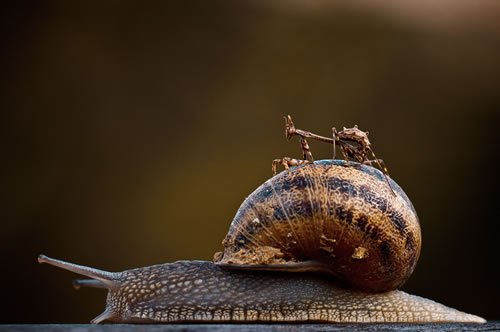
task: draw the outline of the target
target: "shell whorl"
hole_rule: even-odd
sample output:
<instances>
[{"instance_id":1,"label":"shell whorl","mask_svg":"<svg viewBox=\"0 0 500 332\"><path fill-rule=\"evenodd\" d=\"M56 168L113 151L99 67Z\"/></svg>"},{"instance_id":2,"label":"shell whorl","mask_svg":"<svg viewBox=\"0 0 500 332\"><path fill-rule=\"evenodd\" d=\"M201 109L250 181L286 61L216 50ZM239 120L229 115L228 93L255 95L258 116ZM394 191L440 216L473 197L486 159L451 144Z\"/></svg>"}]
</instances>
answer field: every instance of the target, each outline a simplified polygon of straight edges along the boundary
<instances>
[{"instance_id":1,"label":"shell whorl","mask_svg":"<svg viewBox=\"0 0 500 332\"><path fill-rule=\"evenodd\" d=\"M421 244L421 236L418 218L410 200L396 182L390 179L391 188L387 183L383 173L372 167L357 163L338 160L323 160L282 172L267 181L258 188L243 202L236 215L223 242L224 251L216 255L215 262L226 266L251 267L256 265L274 267L281 265L285 270L288 263L291 270L301 262L310 262L313 269L327 271L345 286L371 292L381 292L398 288L409 278L418 260Z\"/></svg>"}]
</instances>

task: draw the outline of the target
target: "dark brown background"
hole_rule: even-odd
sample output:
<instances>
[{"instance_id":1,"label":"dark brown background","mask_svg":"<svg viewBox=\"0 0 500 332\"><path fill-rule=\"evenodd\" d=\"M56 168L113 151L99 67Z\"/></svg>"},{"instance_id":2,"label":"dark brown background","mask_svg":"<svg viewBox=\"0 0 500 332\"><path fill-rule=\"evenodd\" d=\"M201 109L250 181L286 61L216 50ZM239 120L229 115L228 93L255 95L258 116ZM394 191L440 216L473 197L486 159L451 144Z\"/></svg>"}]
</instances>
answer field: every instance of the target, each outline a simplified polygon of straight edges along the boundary
<instances>
[{"instance_id":1,"label":"dark brown background","mask_svg":"<svg viewBox=\"0 0 500 332\"><path fill-rule=\"evenodd\" d=\"M119 270L181 259L212 259L235 212L245 196L270 176L270 160L284 156L300 156L297 142L285 141L282 116L291 113L298 127L328 135L332 127L354 126L370 131L375 152L387 162L391 174L411 197L421 219L424 242L420 263L405 290L490 319L500 319L498 262L498 131L500 116L500 8L493 1L418 2L408 8L393 1L319 2L295 1L181 1L177 2L91 1L17 1L2 7L1 100L3 135L1 244L1 322L87 322L103 310L105 293L95 290L73 291L70 282L75 275L35 264L39 253L110 270ZM315 158L330 158L332 147L311 142Z\"/></svg>"}]
</instances>

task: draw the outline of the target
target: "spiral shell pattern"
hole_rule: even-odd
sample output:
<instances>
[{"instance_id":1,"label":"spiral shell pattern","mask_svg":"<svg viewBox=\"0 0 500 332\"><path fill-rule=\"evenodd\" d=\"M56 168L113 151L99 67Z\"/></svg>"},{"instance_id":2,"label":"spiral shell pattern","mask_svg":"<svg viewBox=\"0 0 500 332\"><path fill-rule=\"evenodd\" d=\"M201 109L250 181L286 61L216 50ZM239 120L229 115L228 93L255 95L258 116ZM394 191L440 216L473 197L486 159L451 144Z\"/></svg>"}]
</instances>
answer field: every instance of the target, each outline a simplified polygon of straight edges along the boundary
<instances>
[{"instance_id":1,"label":"spiral shell pattern","mask_svg":"<svg viewBox=\"0 0 500 332\"><path fill-rule=\"evenodd\" d=\"M390 179L390 188L383 173L377 169L367 165L339 160L322 160L281 172L261 185L242 203L233 220L223 244L223 252L216 254L214 261L225 266L251 269L255 266L274 268L307 271L307 264L299 264L305 262L311 263L311 270L321 270L331 274L340 285L365 291L380 292L396 289L406 281L413 271L419 256L421 245L421 235L419 221L412 203L397 183Z\"/></svg>"}]
</instances>

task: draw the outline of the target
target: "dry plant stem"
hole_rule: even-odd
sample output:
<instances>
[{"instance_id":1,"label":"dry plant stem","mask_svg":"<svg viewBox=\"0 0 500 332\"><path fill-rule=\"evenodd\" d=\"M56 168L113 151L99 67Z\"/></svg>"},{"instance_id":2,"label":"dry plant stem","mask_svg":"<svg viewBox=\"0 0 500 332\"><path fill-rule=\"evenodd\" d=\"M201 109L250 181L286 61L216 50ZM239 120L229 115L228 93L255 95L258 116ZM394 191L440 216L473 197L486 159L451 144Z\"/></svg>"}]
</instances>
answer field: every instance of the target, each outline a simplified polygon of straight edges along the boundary
<instances>
[{"instance_id":1,"label":"dry plant stem","mask_svg":"<svg viewBox=\"0 0 500 332\"><path fill-rule=\"evenodd\" d=\"M286 157L282 158L273 160L272 165L272 171L273 175L277 175L277 165L282 165L285 169L285 170L289 171L289 167L298 166L314 162L312 161L306 160L302 160Z\"/></svg>"},{"instance_id":2,"label":"dry plant stem","mask_svg":"<svg viewBox=\"0 0 500 332\"><path fill-rule=\"evenodd\" d=\"M313 162L314 160L308 144L306 139L304 137L300 137L301 148L303 153L303 159L308 161Z\"/></svg>"},{"instance_id":3,"label":"dry plant stem","mask_svg":"<svg viewBox=\"0 0 500 332\"><path fill-rule=\"evenodd\" d=\"M334 140L331 138L324 137L310 132L299 129L296 129L290 115L288 115L285 119L286 135L287 139L291 139L294 135L298 135L304 138L310 138L328 143L333 144Z\"/></svg>"},{"instance_id":4,"label":"dry plant stem","mask_svg":"<svg viewBox=\"0 0 500 332\"><path fill-rule=\"evenodd\" d=\"M389 173L387 168L383 160L377 158L375 154L371 148L371 144L368 138L369 133L359 130L357 125L352 128L345 128L339 133L334 126L332 129L332 138L324 137L310 132L295 128L295 127L290 115L285 118L285 133L288 140L296 135L300 137L301 147L305 160L314 161L305 137L328 143L333 145L333 160L336 156L336 145L340 145L344 159L348 162L350 158L362 163L371 165L375 162L383 172L386 181L394 195L396 195L388 179ZM289 166L297 166L282 158L281 162L287 170ZM371 161L368 157L368 152L375 158ZM348 143L353 142L355 145ZM272 174L276 174L274 170Z\"/></svg>"}]
</instances>

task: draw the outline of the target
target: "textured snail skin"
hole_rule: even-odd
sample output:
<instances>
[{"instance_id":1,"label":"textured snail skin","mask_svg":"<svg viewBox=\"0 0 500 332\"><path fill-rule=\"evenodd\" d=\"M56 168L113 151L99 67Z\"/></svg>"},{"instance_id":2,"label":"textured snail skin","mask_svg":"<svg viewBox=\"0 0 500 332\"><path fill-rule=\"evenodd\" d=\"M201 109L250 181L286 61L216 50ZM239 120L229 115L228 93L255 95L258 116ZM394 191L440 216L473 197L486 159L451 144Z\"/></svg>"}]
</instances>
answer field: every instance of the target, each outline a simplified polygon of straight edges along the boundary
<instances>
[{"instance_id":1,"label":"textured snail skin","mask_svg":"<svg viewBox=\"0 0 500 332\"><path fill-rule=\"evenodd\" d=\"M112 273L76 265L40 256L39 261L48 263L98 279L86 283L96 282L94 286L109 289L105 311L91 322L97 323L107 320L114 322L141 323L206 322L307 322L352 323L403 322L410 323L433 322L454 322L483 323L485 319L449 308L436 302L400 291L394 291L378 294L366 293L338 288L329 279L310 273L289 273L283 272L227 270L207 261L181 261Z\"/></svg>"},{"instance_id":2,"label":"textured snail skin","mask_svg":"<svg viewBox=\"0 0 500 332\"><path fill-rule=\"evenodd\" d=\"M336 281L350 288L373 292L383 292L399 288L410 276L417 262L421 246L421 234L418 218L411 202L395 181L389 179L390 187L382 172L370 166L341 160L323 160L284 171L265 182L245 199L235 216L223 242L224 251L215 255L215 262L228 267L247 269L276 269L292 271L319 271L332 274Z\"/></svg>"}]
</instances>

